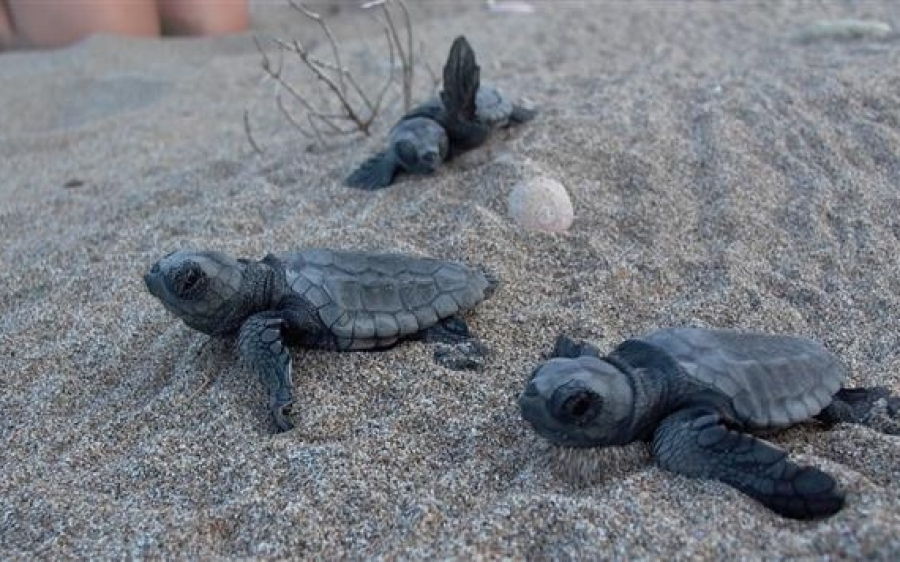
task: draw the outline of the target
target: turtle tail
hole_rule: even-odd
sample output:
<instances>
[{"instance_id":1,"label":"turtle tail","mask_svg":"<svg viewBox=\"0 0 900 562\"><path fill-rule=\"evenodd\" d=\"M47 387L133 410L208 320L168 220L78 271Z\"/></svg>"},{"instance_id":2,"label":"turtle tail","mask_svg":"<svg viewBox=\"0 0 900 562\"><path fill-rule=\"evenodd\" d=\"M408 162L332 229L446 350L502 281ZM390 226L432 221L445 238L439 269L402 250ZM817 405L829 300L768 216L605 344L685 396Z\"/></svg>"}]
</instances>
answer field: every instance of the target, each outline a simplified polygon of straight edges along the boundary
<instances>
[{"instance_id":1,"label":"turtle tail","mask_svg":"<svg viewBox=\"0 0 900 562\"><path fill-rule=\"evenodd\" d=\"M372 156L364 162L353 172L345 179L345 186L367 190L375 190L389 186L392 182L397 170L397 162L392 151L382 151Z\"/></svg>"},{"instance_id":2,"label":"turtle tail","mask_svg":"<svg viewBox=\"0 0 900 562\"><path fill-rule=\"evenodd\" d=\"M500 285L500 281L499 277L494 274L486 269L481 267L481 271L484 277L487 282L487 285L483 292L484 294L484 298L487 299L491 297L495 292Z\"/></svg>"}]
</instances>

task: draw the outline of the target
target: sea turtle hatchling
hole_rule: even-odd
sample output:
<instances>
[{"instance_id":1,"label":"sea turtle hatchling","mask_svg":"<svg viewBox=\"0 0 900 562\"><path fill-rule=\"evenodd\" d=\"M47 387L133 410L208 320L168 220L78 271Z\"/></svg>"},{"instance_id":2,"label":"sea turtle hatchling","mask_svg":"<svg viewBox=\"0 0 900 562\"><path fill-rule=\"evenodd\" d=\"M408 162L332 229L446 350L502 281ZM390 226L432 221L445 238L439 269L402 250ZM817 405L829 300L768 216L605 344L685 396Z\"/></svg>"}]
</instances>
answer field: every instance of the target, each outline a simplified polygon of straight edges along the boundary
<instances>
[{"instance_id":1,"label":"sea turtle hatchling","mask_svg":"<svg viewBox=\"0 0 900 562\"><path fill-rule=\"evenodd\" d=\"M495 88L480 85L480 69L476 62L474 52L465 37L459 36L452 45L443 72L443 89L439 97L427 101L411 110L390 131L387 149L372 156L360 165L345 181L348 186L371 190L390 186L398 170L411 174L425 175L434 173L441 163L461 152L483 145L491 130L532 120L537 112L515 104Z\"/></svg>"},{"instance_id":2,"label":"sea turtle hatchling","mask_svg":"<svg viewBox=\"0 0 900 562\"><path fill-rule=\"evenodd\" d=\"M651 441L653 455L663 468L689 476L720 479L786 517L804 519L830 515L841 509L845 499L834 478L817 468L800 466L789 460L785 452L749 433L782 428L815 417L828 423L847 422L867 424L889 433L895 433L900 412L900 399L883 387L842 389L847 373L838 358L816 342L804 338L712 329L677 328L660 330L643 337L626 341L604 357L593 346L561 335L551 358L536 368L519 400L522 415L541 436L559 445L574 447L598 447L622 445L638 440ZM886 429L871 422L876 406L884 410L894 429Z\"/></svg>"},{"instance_id":3,"label":"sea turtle hatchling","mask_svg":"<svg viewBox=\"0 0 900 562\"><path fill-rule=\"evenodd\" d=\"M268 407L280 432L293 428L287 414L292 403L291 358L284 346L291 345L339 351L385 349L406 338L451 343L463 354L481 355L484 349L473 340L459 314L489 297L498 283L494 277L480 269L453 262L401 254L352 252L326 249L308 249L300 252L267 256L259 261L233 258L221 252L180 250L158 261L143 278L150 293L190 327L212 336L236 336L241 359L257 374L269 391ZM453 367L459 356L451 353L447 366Z\"/></svg>"}]
</instances>

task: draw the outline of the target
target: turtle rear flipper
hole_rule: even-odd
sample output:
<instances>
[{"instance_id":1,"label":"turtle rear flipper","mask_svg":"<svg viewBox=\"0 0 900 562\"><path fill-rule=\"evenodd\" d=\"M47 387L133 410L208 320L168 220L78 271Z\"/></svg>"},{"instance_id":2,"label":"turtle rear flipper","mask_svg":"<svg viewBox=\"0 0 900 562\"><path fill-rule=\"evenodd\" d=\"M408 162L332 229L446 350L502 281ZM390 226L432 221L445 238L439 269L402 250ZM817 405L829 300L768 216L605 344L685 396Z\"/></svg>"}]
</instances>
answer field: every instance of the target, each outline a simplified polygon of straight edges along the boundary
<instances>
[{"instance_id":1,"label":"turtle rear flipper","mask_svg":"<svg viewBox=\"0 0 900 562\"><path fill-rule=\"evenodd\" d=\"M601 357L600 351L593 345L587 342L581 340L577 340L564 334L560 334L557 339L550 357L555 357L570 358L574 359L583 356Z\"/></svg>"},{"instance_id":2,"label":"turtle rear flipper","mask_svg":"<svg viewBox=\"0 0 900 562\"><path fill-rule=\"evenodd\" d=\"M842 388L835 394L831 403L815 417L826 424L845 423L853 423L867 426L883 433L895 435L900 434L900 397L894 395L885 387Z\"/></svg>"},{"instance_id":3,"label":"turtle rear flipper","mask_svg":"<svg viewBox=\"0 0 900 562\"><path fill-rule=\"evenodd\" d=\"M652 447L654 455L663 468L692 477L715 478L752 497L779 514L796 519L809 519L832 515L843 507L844 497L835 480L827 474L813 467L803 467L789 460L785 452L758 438L726 428L720 415L707 408L695 407L678 411L663 420L654 434Z\"/></svg>"},{"instance_id":4,"label":"turtle rear flipper","mask_svg":"<svg viewBox=\"0 0 900 562\"><path fill-rule=\"evenodd\" d=\"M392 183L397 171L398 163L392 151L382 151L372 156L364 162L353 172L346 178L345 183L348 187L353 187L368 190L373 190L383 188L388 186Z\"/></svg>"},{"instance_id":5,"label":"turtle rear flipper","mask_svg":"<svg viewBox=\"0 0 900 562\"><path fill-rule=\"evenodd\" d=\"M509 119L510 124L521 124L533 120L537 114L537 110L527 108L514 104L508 119Z\"/></svg>"},{"instance_id":6,"label":"turtle rear flipper","mask_svg":"<svg viewBox=\"0 0 900 562\"><path fill-rule=\"evenodd\" d=\"M483 366L487 352L487 348L472 336L464 319L458 315L454 315L442 320L437 324L416 335L416 339L436 344L433 355L436 362L446 368L453 370L480 370Z\"/></svg>"}]
</instances>

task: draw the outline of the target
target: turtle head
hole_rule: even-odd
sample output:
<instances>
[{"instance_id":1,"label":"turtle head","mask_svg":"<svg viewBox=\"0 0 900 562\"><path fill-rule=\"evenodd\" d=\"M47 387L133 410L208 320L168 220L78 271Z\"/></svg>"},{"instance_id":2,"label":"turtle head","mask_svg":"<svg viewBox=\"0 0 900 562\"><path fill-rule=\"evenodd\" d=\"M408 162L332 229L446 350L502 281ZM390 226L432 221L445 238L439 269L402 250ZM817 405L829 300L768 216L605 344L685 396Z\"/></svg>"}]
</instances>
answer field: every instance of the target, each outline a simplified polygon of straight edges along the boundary
<instances>
[{"instance_id":1,"label":"turtle head","mask_svg":"<svg viewBox=\"0 0 900 562\"><path fill-rule=\"evenodd\" d=\"M449 143L446 132L438 123L430 119L422 117L416 117L401 122L394 134L394 148L396 156L400 164L408 173L425 175L434 173L447 156Z\"/></svg>"},{"instance_id":2,"label":"turtle head","mask_svg":"<svg viewBox=\"0 0 900 562\"><path fill-rule=\"evenodd\" d=\"M584 356L576 358L552 358L536 368L525 390L518 401L522 415L541 436L557 444L572 447L596 447L622 444L631 441L630 426L634 404L633 390L625 374L611 364L594 357Z\"/></svg>"},{"instance_id":3,"label":"turtle head","mask_svg":"<svg viewBox=\"0 0 900 562\"><path fill-rule=\"evenodd\" d=\"M396 148L398 158L405 169L410 173L427 175L435 172L442 160L437 146L420 146L408 140L404 140L397 143Z\"/></svg>"},{"instance_id":4,"label":"turtle head","mask_svg":"<svg viewBox=\"0 0 900 562\"><path fill-rule=\"evenodd\" d=\"M144 277L147 288L168 310L183 320L188 326L211 335L223 335L236 331L251 312L252 300L245 286L245 272L249 262L240 261L220 252L180 250L169 254L157 262Z\"/></svg>"}]
</instances>

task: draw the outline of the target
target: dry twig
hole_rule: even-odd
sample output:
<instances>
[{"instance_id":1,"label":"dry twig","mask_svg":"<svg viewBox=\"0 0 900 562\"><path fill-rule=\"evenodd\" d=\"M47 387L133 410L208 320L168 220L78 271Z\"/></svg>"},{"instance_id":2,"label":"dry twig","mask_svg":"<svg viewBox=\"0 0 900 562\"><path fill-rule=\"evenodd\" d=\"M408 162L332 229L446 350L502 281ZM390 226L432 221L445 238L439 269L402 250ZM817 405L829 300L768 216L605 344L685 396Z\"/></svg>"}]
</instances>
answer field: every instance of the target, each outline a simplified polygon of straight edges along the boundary
<instances>
[{"instance_id":1,"label":"dry twig","mask_svg":"<svg viewBox=\"0 0 900 562\"><path fill-rule=\"evenodd\" d=\"M412 106L412 89L414 77L413 38L412 27L409 12L403 0L395 0L403 15L407 41L405 51L401 41L388 6L389 0L373 0L362 5L363 10L377 6L381 7L387 23L387 27L390 31L393 42L397 47L398 53L401 63L404 111L409 111Z\"/></svg>"},{"instance_id":2,"label":"dry twig","mask_svg":"<svg viewBox=\"0 0 900 562\"><path fill-rule=\"evenodd\" d=\"M383 25L390 58L390 67L387 79L374 98L368 96L343 61L340 44L322 16L294 0L288 0L289 6L318 25L329 43L332 61L327 61L314 56L300 40L272 39L279 55L277 66L256 38L254 42L262 58L261 66L266 75L278 85L279 91L276 95L276 105L291 124L298 128L305 136L315 138L320 145L324 145L324 137L328 135L370 134L372 125L380 113L387 93L395 79L396 59L400 60L404 106L406 111L411 107L413 80L412 28L409 13L403 0L378 0L364 4L364 8L381 6L385 21ZM304 65L337 103L338 110L321 109L311 102L309 95L292 85L283 75L284 53L297 55ZM403 44L388 5L392 2L399 5L406 28L406 45ZM302 124L288 109L283 98L283 92L304 111L306 124ZM249 120L245 112L244 120L246 136L256 152L262 152L250 133Z\"/></svg>"},{"instance_id":3,"label":"dry twig","mask_svg":"<svg viewBox=\"0 0 900 562\"><path fill-rule=\"evenodd\" d=\"M250 144L254 151L258 154L263 154L263 151L256 142L252 134L251 129L249 118L249 112L246 108L243 113L243 122L245 134Z\"/></svg>"},{"instance_id":4,"label":"dry twig","mask_svg":"<svg viewBox=\"0 0 900 562\"><path fill-rule=\"evenodd\" d=\"M425 56L420 59L431 80L431 90L432 94L436 94L442 81L442 79L437 73L428 61ZM420 52L426 52L424 42L420 42L420 46L419 48Z\"/></svg>"}]
</instances>

